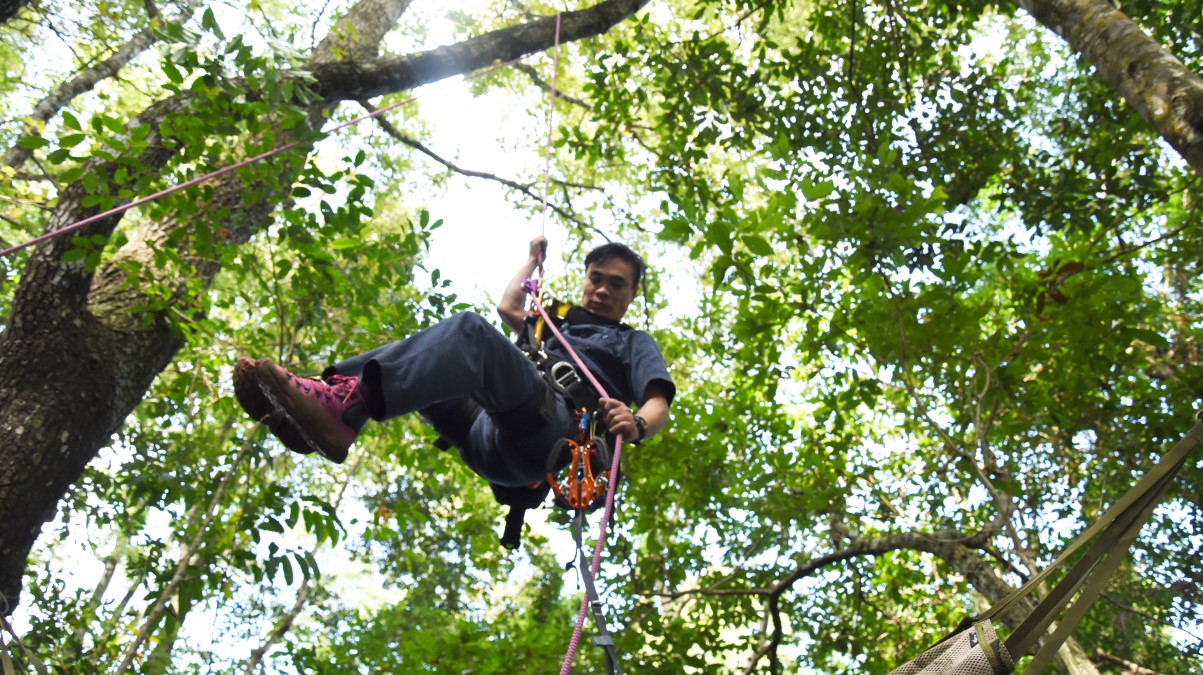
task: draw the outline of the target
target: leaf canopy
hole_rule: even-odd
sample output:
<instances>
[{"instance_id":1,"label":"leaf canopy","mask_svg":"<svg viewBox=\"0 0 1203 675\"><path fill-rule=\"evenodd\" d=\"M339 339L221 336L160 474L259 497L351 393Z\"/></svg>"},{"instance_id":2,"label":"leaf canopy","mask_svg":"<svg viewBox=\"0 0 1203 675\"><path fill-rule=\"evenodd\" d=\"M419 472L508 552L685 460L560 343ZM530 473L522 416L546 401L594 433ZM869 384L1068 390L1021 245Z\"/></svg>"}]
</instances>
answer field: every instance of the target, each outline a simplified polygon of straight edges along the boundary
<instances>
[{"instance_id":1,"label":"leaf canopy","mask_svg":"<svg viewBox=\"0 0 1203 675\"><path fill-rule=\"evenodd\" d=\"M552 199L568 258L604 234L634 243L654 263L634 323L655 335L679 385L669 431L624 453L626 479L600 583L627 672L888 672L1043 567L1187 430L1201 394L1198 176L1078 55L1019 8L983 2L672 2L653 4L595 39L560 47ZM319 43L337 59L365 57L322 33L354 5L160 5L41 2L2 28L5 172L3 240L15 244L51 226L54 205L72 198L97 211L295 140L299 149L238 171L237 192L212 184L190 188L129 214L110 236L79 236L62 256L139 299L118 320L141 327L164 315L183 342L130 417L69 493L31 555L24 603L14 618L24 649L1 647L27 673L34 657L52 668L129 664L129 672L507 672L554 669L566 649L581 590L562 566L572 556L562 514L539 513L520 553L506 557L496 543L501 514L486 489L414 419L372 428L344 468L289 454L238 410L227 381L234 357L249 352L311 371L470 307L491 315L487 298L460 298L427 255L435 232L452 230L471 248L474 224L443 221L426 201L471 171L418 106L328 138L317 129L363 111L321 102L303 68ZM1203 669L1198 589L1203 587L1200 462L1192 460L1073 639L1080 667L1115 673L1128 662L1164 674ZM479 169L473 180L508 179L513 209L537 214L547 108L538 93L552 81L552 58L545 54L471 82L474 93L511 103L471 114L512 117L508 175ZM447 9L416 2L381 43L392 53L428 49L432 34L457 41L552 10L497 2ZM1196 0L1123 6L1135 23L1198 74L1202 15ZM35 123L35 105L148 29L155 37L139 54ZM2 316L9 317L31 253L3 259ZM602 672L602 653L583 646L577 672Z\"/></svg>"}]
</instances>

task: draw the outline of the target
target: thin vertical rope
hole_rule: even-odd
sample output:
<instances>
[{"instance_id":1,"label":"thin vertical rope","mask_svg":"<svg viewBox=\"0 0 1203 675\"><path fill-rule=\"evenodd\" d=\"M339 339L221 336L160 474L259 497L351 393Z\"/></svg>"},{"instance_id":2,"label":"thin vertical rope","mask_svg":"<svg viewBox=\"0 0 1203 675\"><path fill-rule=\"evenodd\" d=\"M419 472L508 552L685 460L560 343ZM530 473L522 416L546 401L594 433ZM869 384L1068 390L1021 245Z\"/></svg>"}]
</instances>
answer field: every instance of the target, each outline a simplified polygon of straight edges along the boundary
<instances>
[{"instance_id":1,"label":"thin vertical rope","mask_svg":"<svg viewBox=\"0 0 1203 675\"><path fill-rule=\"evenodd\" d=\"M553 69L548 112L548 129L545 152L545 165L544 186L542 202L542 221L541 232L545 237L548 208L549 188L554 125L553 126L555 101L557 89L558 63L561 22L561 13L557 12L553 48Z\"/></svg>"},{"instance_id":2,"label":"thin vertical rope","mask_svg":"<svg viewBox=\"0 0 1203 675\"><path fill-rule=\"evenodd\" d=\"M553 59L553 69L548 114L548 130L545 151L545 163L541 234L545 236L546 230L554 124L554 109L557 86L561 13L556 14ZM525 286L546 325L559 340L579 368L603 399L610 397L560 332L539 300L539 281L543 275L544 254L538 256L538 279L527 279ZM612 516L617 481L612 479L618 475L623 438L619 433L615 440L615 447L610 470L611 479L607 488L604 511L590 567L590 573L596 575L599 569L608 526ZM559 675L565 675L569 672L580 641L590 598L587 593L583 598L573 633Z\"/></svg>"}]
</instances>

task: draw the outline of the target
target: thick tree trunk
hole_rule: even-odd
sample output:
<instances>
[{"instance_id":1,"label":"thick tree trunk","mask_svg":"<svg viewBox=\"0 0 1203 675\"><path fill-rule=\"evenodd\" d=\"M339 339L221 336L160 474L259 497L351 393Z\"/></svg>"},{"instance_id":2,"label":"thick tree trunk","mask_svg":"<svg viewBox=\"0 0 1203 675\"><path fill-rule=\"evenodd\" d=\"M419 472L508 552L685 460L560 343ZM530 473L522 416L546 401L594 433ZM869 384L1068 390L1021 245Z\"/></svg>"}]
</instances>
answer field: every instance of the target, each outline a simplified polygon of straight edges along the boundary
<instances>
[{"instance_id":1,"label":"thick tree trunk","mask_svg":"<svg viewBox=\"0 0 1203 675\"><path fill-rule=\"evenodd\" d=\"M146 258L168 233L189 227L188 221L141 224L112 264L91 274L80 262L64 263L61 256L73 247L69 236L49 240L34 250L20 278L7 328L0 336L0 613L8 616L17 604L28 554L44 523L53 518L59 501L144 395L153 380L170 362L184 342L168 323L166 314L134 314L132 309L145 300L140 290L126 288L120 261ZM317 50L310 68L325 99L313 112L342 100L357 100L404 89L549 48L554 43L555 17L544 18L421 54L392 58L374 58L380 39L409 4L408 0L363 0L341 22L354 30L334 30L328 40L341 40L338 51L325 44ZM589 9L563 15L560 42L600 35L640 9L648 0L603 0ZM295 166L282 169L273 193L250 209L236 210L227 221L231 246L243 242L267 225L273 207L286 199ZM159 124L167 115L187 110L188 98L178 97L153 105L134 122L151 125L150 149L141 159L148 172L160 170L172 156L158 137ZM60 229L96 212L81 205L85 192L79 181L62 190L49 229ZM214 206L239 206L243 186L233 174L213 186ZM83 236L111 234L121 218L115 215L76 233ZM194 273L206 285L219 270L215 265L201 266ZM106 180L116 172L99 162L88 169ZM332 62L333 53L347 54L348 60ZM195 308L176 307L174 312L189 315Z\"/></svg>"},{"instance_id":2,"label":"thick tree trunk","mask_svg":"<svg viewBox=\"0 0 1203 675\"><path fill-rule=\"evenodd\" d=\"M1018 4L1044 25L1062 37L1092 64L1107 83L1119 92L1130 105L1198 172L1203 172L1203 79L1185 67L1176 57L1154 41L1108 0L1018 0Z\"/></svg>"}]
</instances>

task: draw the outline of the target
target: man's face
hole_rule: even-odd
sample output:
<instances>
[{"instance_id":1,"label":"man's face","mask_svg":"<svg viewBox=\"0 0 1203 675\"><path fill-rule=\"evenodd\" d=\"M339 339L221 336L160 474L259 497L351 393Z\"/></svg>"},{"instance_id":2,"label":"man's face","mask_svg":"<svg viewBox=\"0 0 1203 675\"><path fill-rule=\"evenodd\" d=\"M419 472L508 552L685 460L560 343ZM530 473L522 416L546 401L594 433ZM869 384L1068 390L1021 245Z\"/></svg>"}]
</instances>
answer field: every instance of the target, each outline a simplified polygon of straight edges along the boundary
<instances>
[{"instance_id":1,"label":"man's face","mask_svg":"<svg viewBox=\"0 0 1203 675\"><path fill-rule=\"evenodd\" d=\"M587 267L581 306L594 313L618 321L622 319L635 297L636 289L633 280L634 270L630 264L618 258L612 258L591 264Z\"/></svg>"}]
</instances>

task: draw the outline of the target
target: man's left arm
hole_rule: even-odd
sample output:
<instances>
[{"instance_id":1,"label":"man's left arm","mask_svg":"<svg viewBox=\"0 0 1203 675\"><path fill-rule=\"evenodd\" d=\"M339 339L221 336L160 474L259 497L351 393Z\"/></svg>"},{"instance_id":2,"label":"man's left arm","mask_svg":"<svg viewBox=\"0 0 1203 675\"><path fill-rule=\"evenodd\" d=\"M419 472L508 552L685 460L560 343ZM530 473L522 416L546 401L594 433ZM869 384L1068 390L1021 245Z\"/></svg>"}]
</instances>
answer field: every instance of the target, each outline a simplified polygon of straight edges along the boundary
<instances>
[{"instance_id":1,"label":"man's left arm","mask_svg":"<svg viewBox=\"0 0 1203 675\"><path fill-rule=\"evenodd\" d=\"M624 439L630 442L646 440L665 428L670 420L669 394L667 385L660 381L654 381L648 384L644 393L644 399L639 406L637 412L633 411L624 403L616 399L601 399L600 404L609 432L614 435L621 433ZM636 414L646 422L646 432L641 436L635 418Z\"/></svg>"}]
</instances>

